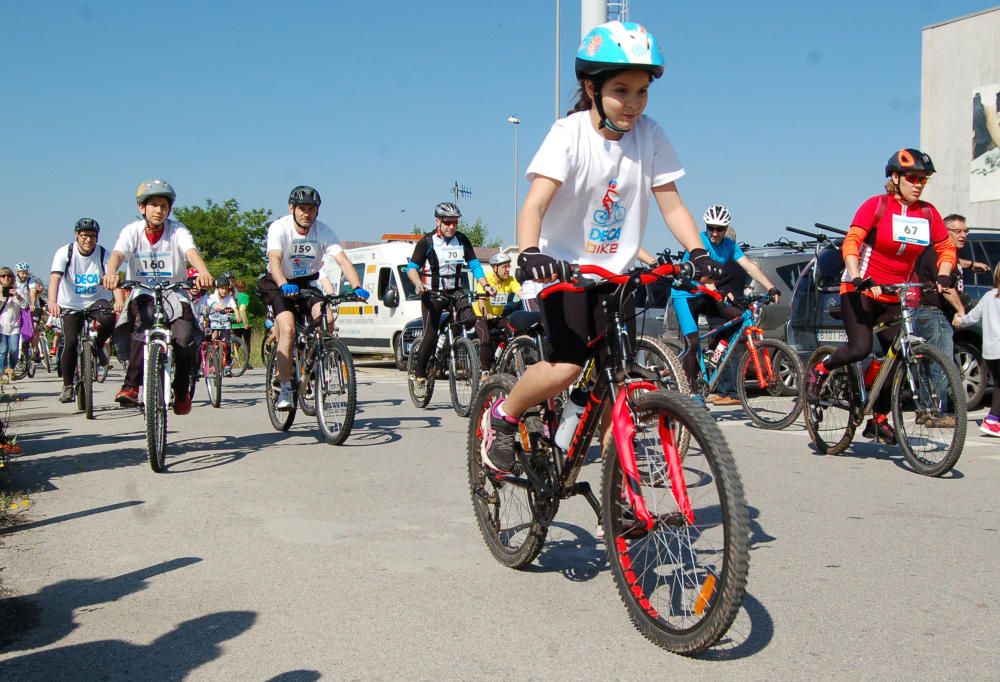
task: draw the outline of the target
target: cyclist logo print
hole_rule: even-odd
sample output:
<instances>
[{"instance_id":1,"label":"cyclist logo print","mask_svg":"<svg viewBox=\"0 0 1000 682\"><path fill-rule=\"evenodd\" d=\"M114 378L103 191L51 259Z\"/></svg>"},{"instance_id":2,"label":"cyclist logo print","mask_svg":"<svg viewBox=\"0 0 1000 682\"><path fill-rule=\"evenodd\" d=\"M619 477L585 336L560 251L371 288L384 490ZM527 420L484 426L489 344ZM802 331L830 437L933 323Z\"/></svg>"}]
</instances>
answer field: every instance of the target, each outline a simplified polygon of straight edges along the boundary
<instances>
[{"instance_id":1,"label":"cyclist logo print","mask_svg":"<svg viewBox=\"0 0 1000 682\"><path fill-rule=\"evenodd\" d=\"M614 254L618 252L622 227L627 211L620 200L619 188L617 178L609 182L608 188L601 202L601 207L594 211L586 242L586 254Z\"/></svg>"}]
</instances>

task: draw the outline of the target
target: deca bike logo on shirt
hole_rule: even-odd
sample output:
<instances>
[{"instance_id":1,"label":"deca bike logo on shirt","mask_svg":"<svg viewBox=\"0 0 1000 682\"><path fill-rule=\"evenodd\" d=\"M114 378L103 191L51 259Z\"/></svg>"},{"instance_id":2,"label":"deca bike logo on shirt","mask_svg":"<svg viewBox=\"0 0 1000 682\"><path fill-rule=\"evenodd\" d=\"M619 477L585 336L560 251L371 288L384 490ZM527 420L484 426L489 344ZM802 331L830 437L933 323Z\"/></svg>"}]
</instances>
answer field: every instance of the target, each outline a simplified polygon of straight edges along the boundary
<instances>
[{"instance_id":1,"label":"deca bike logo on shirt","mask_svg":"<svg viewBox=\"0 0 1000 682\"><path fill-rule=\"evenodd\" d=\"M99 281L99 275L95 273L88 273L84 274L76 274L74 277L74 287L76 295L91 295L96 294Z\"/></svg>"},{"instance_id":2,"label":"deca bike logo on shirt","mask_svg":"<svg viewBox=\"0 0 1000 682\"><path fill-rule=\"evenodd\" d=\"M586 245L586 254L612 254L617 253L621 236L621 226L625 219L627 211L620 201L617 179L613 179L610 183L601 203L602 207L594 211L592 218L592 224L589 230Z\"/></svg>"}]
</instances>

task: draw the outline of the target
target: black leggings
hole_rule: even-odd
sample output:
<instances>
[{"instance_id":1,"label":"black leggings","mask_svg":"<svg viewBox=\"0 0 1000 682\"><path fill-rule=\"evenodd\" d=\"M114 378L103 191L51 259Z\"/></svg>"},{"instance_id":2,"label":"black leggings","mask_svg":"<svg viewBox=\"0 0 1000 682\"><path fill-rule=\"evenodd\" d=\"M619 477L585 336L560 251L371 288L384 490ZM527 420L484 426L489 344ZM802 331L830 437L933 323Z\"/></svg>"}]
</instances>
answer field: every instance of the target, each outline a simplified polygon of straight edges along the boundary
<instances>
[{"instance_id":1,"label":"black leggings","mask_svg":"<svg viewBox=\"0 0 1000 682\"><path fill-rule=\"evenodd\" d=\"M889 304L880 302L869 296L852 292L841 295L842 316L848 339L847 343L836 350L825 363L826 368L831 370L864 360L872 352L872 331L875 326L887 320L899 317L900 309L899 303ZM890 408L891 391L890 382L885 382L874 406L875 413L886 414ZM883 354L890 348L898 331L898 325L883 329L878 335Z\"/></svg>"},{"instance_id":2,"label":"black leggings","mask_svg":"<svg viewBox=\"0 0 1000 682\"><path fill-rule=\"evenodd\" d=\"M423 337L417 353L417 364L414 375L418 378L425 378L428 361L436 346L440 329L442 312L447 309L448 301L444 299L428 295L423 295L422 302ZM469 302L460 300L455 306L459 321L467 328L472 328L475 322L475 315Z\"/></svg>"},{"instance_id":3,"label":"black leggings","mask_svg":"<svg viewBox=\"0 0 1000 682\"><path fill-rule=\"evenodd\" d=\"M73 386L78 357L78 351L77 347L79 336L82 330L82 321L80 316L67 309L62 316L63 328L63 350L61 358L61 369L64 386ZM102 348L114 331L116 320L116 315L108 304L102 301L91 306L91 310L100 309L101 313L93 314L98 324L98 331L94 344L94 348Z\"/></svg>"},{"instance_id":4,"label":"black leggings","mask_svg":"<svg viewBox=\"0 0 1000 682\"><path fill-rule=\"evenodd\" d=\"M998 383L993 390L991 408L989 414L996 418L1000 419L1000 383ZM1000 381L1000 359L994 360L984 360L991 375L996 383Z\"/></svg>"},{"instance_id":5,"label":"black leggings","mask_svg":"<svg viewBox=\"0 0 1000 682\"><path fill-rule=\"evenodd\" d=\"M713 328L741 315L743 311L739 308L722 301L718 301L706 295L688 299L689 309L696 322L700 314L705 314L709 325ZM683 356L682 362L684 371L692 388L696 385L699 368L698 357L700 332L696 331L683 336L687 351ZM715 343L730 335L734 328L728 328L716 336Z\"/></svg>"},{"instance_id":6,"label":"black leggings","mask_svg":"<svg viewBox=\"0 0 1000 682\"><path fill-rule=\"evenodd\" d=\"M197 362L197 353L202 337L190 305L182 304L182 316L169 323L175 352L174 361L174 392L182 396L188 391L190 375ZM130 301L128 309L128 320L131 325L131 337L129 363L123 387L138 388L142 383L144 338L145 330L152 327L155 308L153 296L143 296Z\"/></svg>"}]
</instances>

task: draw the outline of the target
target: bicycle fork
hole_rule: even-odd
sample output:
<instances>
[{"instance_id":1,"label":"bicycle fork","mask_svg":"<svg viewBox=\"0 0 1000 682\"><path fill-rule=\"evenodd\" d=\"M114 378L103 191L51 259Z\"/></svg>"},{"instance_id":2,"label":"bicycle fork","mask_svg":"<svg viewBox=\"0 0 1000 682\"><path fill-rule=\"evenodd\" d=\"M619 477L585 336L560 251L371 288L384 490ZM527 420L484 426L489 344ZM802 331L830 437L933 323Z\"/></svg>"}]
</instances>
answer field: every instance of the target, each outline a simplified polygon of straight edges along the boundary
<instances>
[{"instance_id":1,"label":"bicycle fork","mask_svg":"<svg viewBox=\"0 0 1000 682\"><path fill-rule=\"evenodd\" d=\"M617 390L612 384L611 389L613 395L612 420L613 435L616 440L620 466L624 475L626 495L638 522L644 525L647 531L652 531L658 519L648 511L641 492L638 468L633 443L635 428L634 418L628 403L629 396L636 391L654 391L658 388L652 383L643 381L627 383L624 390ZM690 524L695 522L683 475L680 455L677 449L674 437L674 428L661 417L658 426L660 438L664 448L664 455L672 493L679 509Z\"/></svg>"},{"instance_id":2,"label":"bicycle fork","mask_svg":"<svg viewBox=\"0 0 1000 682\"><path fill-rule=\"evenodd\" d=\"M148 366L150 344L154 344L162 348L163 366L163 374L161 380L163 384L165 406L169 408L173 403L173 383L171 379L173 369L170 348L172 340L169 329L155 329L146 330L144 334L143 364L144 368ZM139 403L144 409L144 391L139 394Z\"/></svg>"}]
</instances>

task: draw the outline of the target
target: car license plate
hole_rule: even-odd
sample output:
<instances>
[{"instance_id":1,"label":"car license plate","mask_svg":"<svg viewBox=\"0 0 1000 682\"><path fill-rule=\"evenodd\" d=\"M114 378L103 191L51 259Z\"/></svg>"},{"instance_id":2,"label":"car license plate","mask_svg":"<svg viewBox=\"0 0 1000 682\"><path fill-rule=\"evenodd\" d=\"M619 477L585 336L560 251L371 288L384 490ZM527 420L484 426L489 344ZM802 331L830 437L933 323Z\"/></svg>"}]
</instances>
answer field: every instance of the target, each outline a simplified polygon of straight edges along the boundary
<instances>
[{"instance_id":1,"label":"car license plate","mask_svg":"<svg viewBox=\"0 0 1000 682\"><path fill-rule=\"evenodd\" d=\"M816 333L817 342L826 342L843 343L847 342L847 334L845 329L819 329Z\"/></svg>"}]
</instances>

